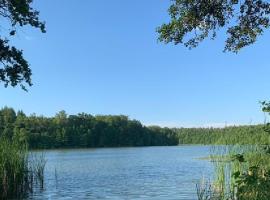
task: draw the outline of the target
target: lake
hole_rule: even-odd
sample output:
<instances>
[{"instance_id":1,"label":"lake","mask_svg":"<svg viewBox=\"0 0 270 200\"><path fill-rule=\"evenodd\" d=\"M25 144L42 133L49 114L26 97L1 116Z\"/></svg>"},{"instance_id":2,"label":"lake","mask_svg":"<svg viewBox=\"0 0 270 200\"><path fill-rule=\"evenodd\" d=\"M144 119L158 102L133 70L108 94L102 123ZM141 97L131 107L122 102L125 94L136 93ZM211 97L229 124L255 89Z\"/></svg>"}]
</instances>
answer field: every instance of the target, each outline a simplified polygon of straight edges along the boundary
<instances>
[{"instance_id":1,"label":"lake","mask_svg":"<svg viewBox=\"0 0 270 200\"><path fill-rule=\"evenodd\" d=\"M213 167L210 161L198 158L209 156L210 146L177 146L169 147L165 147L145 147L123 148L108 148L86 149L54 150L44 151L47 162L45 172L45 191L35 193L28 199L128 199L161 199L196 200L196 184L203 178L209 178L213 172Z\"/></svg>"}]
</instances>

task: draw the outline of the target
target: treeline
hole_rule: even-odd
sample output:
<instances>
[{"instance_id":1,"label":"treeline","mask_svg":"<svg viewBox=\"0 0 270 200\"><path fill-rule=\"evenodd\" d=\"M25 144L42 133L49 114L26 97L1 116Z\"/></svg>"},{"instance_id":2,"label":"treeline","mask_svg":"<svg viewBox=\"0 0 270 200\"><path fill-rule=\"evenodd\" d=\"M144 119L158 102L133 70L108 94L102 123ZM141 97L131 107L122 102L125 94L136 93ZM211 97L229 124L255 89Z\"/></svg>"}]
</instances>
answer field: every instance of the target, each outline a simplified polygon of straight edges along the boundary
<instances>
[{"instance_id":1,"label":"treeline","mask_svg":"<svg viewBox=\"0 0 270 200\"><path fill-rule=\"evenodd\" d=\"M144 126L139 121L130 119L126 116L122 115L100 115L94 116L89 114L83 113L75 115L69 115L64 111L59 112L53 117L38 116L34 114L29 116L25 115L22 111L15 112L12 108L5 107L0 110L0 135L10 139L15 138L21 141L27 141L30 148L66 148L89 147L107 147L140 146L161 146L185 144L270 144L269 133L265 129L265 125L234 126L223 128L161 128L157 126Z\"/></svg>"},{"instance_id":2,"label":"treeline","mask_svg":"<svg viewBox=\"0 0 270 200\"><path fill-rule=\"evenodd\" d=\"M270 135L268 129L267 125L246 125L244 126L233 126L222 128L186 128L172 129L178 139L178 144L270 144Z\"/></svg>"},{"instance_id":3,"label":"treeline","mask_svg":"<svg viewBox=\"0 0 270 200\"><path fill-rule=\"evenodd\" d=\"M100 115L94 116L85 113L81 113L77 115L67 115L65 111L58 112L54 117L48 117L32 115L27 116L21 111L16 112L11 108L6 107L0 110L0 135L10 139L15 138L22 141L27 141L30 148L65 148L88 147L108 147L131 146L143 146L178 145L178 140L175 136L175 134L170 128L162 128L154 126L150 127L143 126L138 120L131 120L126 116L120 115L114 116L110 115L104 116Z\"/></svg>"}]
</instances>

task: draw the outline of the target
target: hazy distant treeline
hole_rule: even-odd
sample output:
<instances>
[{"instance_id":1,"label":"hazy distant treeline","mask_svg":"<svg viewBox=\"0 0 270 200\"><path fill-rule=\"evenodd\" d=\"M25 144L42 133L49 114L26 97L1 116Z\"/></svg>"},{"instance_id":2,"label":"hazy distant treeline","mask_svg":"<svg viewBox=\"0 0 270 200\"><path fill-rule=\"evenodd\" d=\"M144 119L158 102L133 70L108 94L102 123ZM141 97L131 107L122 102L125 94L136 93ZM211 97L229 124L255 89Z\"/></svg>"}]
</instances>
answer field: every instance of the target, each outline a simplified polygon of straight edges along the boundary
<instances>
[{"instance_id":1,"label":"hazy distant treeline","mask_svg":"<svg viewBox=\"0 0 270 200\"><path fill-rule=\"evenodd\" d=\"M23 141L26 140L31 148L63 148L86 147L108 147L131 146L158 146L185 144L233 144L237 143L244 144L252 144L256 143L263 144L269 143L269 135L264 129L264 125L230 127L224 128L161 128L157 126L146 127L136 120L130 120L127 116L119 115L99 115L95 116L88 114L82 113L75 115L67 115L65 111L61 111L53 117L48 117L32 115L27 116L21 111L16 112L11 108L6 107L0 110L0 136L4 136L8 138L16 138Z\"/></svg>"},{"instance_id":2,"label":"hazy distant treeline","mask_svg":"<svg viewBox=\"0 0 270 200\"><path fill-rule=\"evenodd\" d=\"M246 125L244 126L234 126L222 128L186 128L172 129L178 139L179 144L270 144L270 136L269 132L265 131L267 127L264 125Z\"/></svg>"}]
</instances>

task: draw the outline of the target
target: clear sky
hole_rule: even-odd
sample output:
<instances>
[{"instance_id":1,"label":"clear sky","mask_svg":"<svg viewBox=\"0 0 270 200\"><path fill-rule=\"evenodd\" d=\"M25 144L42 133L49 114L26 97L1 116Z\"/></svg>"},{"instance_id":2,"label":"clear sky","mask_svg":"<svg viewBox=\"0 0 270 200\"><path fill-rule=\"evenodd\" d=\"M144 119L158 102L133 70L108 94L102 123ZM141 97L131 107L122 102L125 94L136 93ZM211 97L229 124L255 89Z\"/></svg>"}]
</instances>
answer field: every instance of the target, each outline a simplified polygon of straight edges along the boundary
<instances>
[{"instance_id":1,"label":"clear sky","mask_svg":"<svg viewBox=\"0 0 270 200\"><path fill-rule=\"evenodd\" d=\"M93 0L89 1L79 0L52 0L40 1L36 0L34 5L40 12L41 18L46 21L47 33L43 34L36 30L25 28L20 31L14 42L19 48L24 49L24 54L30 63L33 71L32 77L34 85L27 93L18 88L14 89L1 87L0 106L8 106L24 110L27 114L34 113L50 116L61 110L65 110L70 114L85 112L92 114L123 114L139 120L146 125L155 124L163 126L202 126L226 124L236 124L263 123L264 116L260 109L259 101L270 99L270 85L269 76L270 72L269 59L270 53L269 34L264 35L256 44L243 50L239 54L223 53L225 35L218 35L217 40L204 42L197 49L189 50L182 46L167 45L157 42L156 26L168 21L167 9L170 4L170 0L119 0L111 1Z\"/></svg>"}]
</instances>

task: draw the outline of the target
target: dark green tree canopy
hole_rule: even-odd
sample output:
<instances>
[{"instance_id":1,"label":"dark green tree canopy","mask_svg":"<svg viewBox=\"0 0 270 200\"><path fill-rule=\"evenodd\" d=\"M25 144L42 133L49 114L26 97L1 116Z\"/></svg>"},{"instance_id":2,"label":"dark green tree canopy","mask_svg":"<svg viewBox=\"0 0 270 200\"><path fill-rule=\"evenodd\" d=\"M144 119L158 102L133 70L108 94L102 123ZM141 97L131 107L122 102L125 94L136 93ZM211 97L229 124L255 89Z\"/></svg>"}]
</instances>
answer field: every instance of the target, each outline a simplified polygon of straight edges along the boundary
<instances>
[{"instance_id":1,"label":"dark green tree canopy","mask_svg":"<svg viewBox=\"0 0 270 200\"><path fill-rule=\"evenodd\" d=\"M270 13L270 2L266 0L241 0L243 1L235 0L174 0L168 11L171 18L170 22L162 25L156 30L159 34L159 40L166 43L172 42L175 44L183 43L186 47L191 48L195 47L203 40L209 37L213 39L216 37L217 31L221 28L225 28L228 36L226 42L224 51L238 52L242 48L253 43L257 40L258 36L262 34L265 29L269 28L270 23L269 19Z\"/></svg>"},{"instance_id":2,"label":"dark green tree canopy","mask_svg":"<svg viewBox=\"0 0 270 200\"><path fill-rule=\"evenodd\" d=\"M35 10L31 7L32 0L0 0L0 17L2 18L2 22L5 18L9 22L10 26L8 35L3 35L3 29L0 36L0 61L1 65L0 70L0 82L3 82L6 88L8 85L15 86L20 85L26 91L26 84L30 86L32 85L31 78L31 70L27 61L24 59L22 51L13 46L9 45L9 38L17 34L16 33L17 27L28 25L33 27L38 28L42 31L40 32L45 32L45 23L39 20L39 12Z\"/></svg>"}]
</instances>

